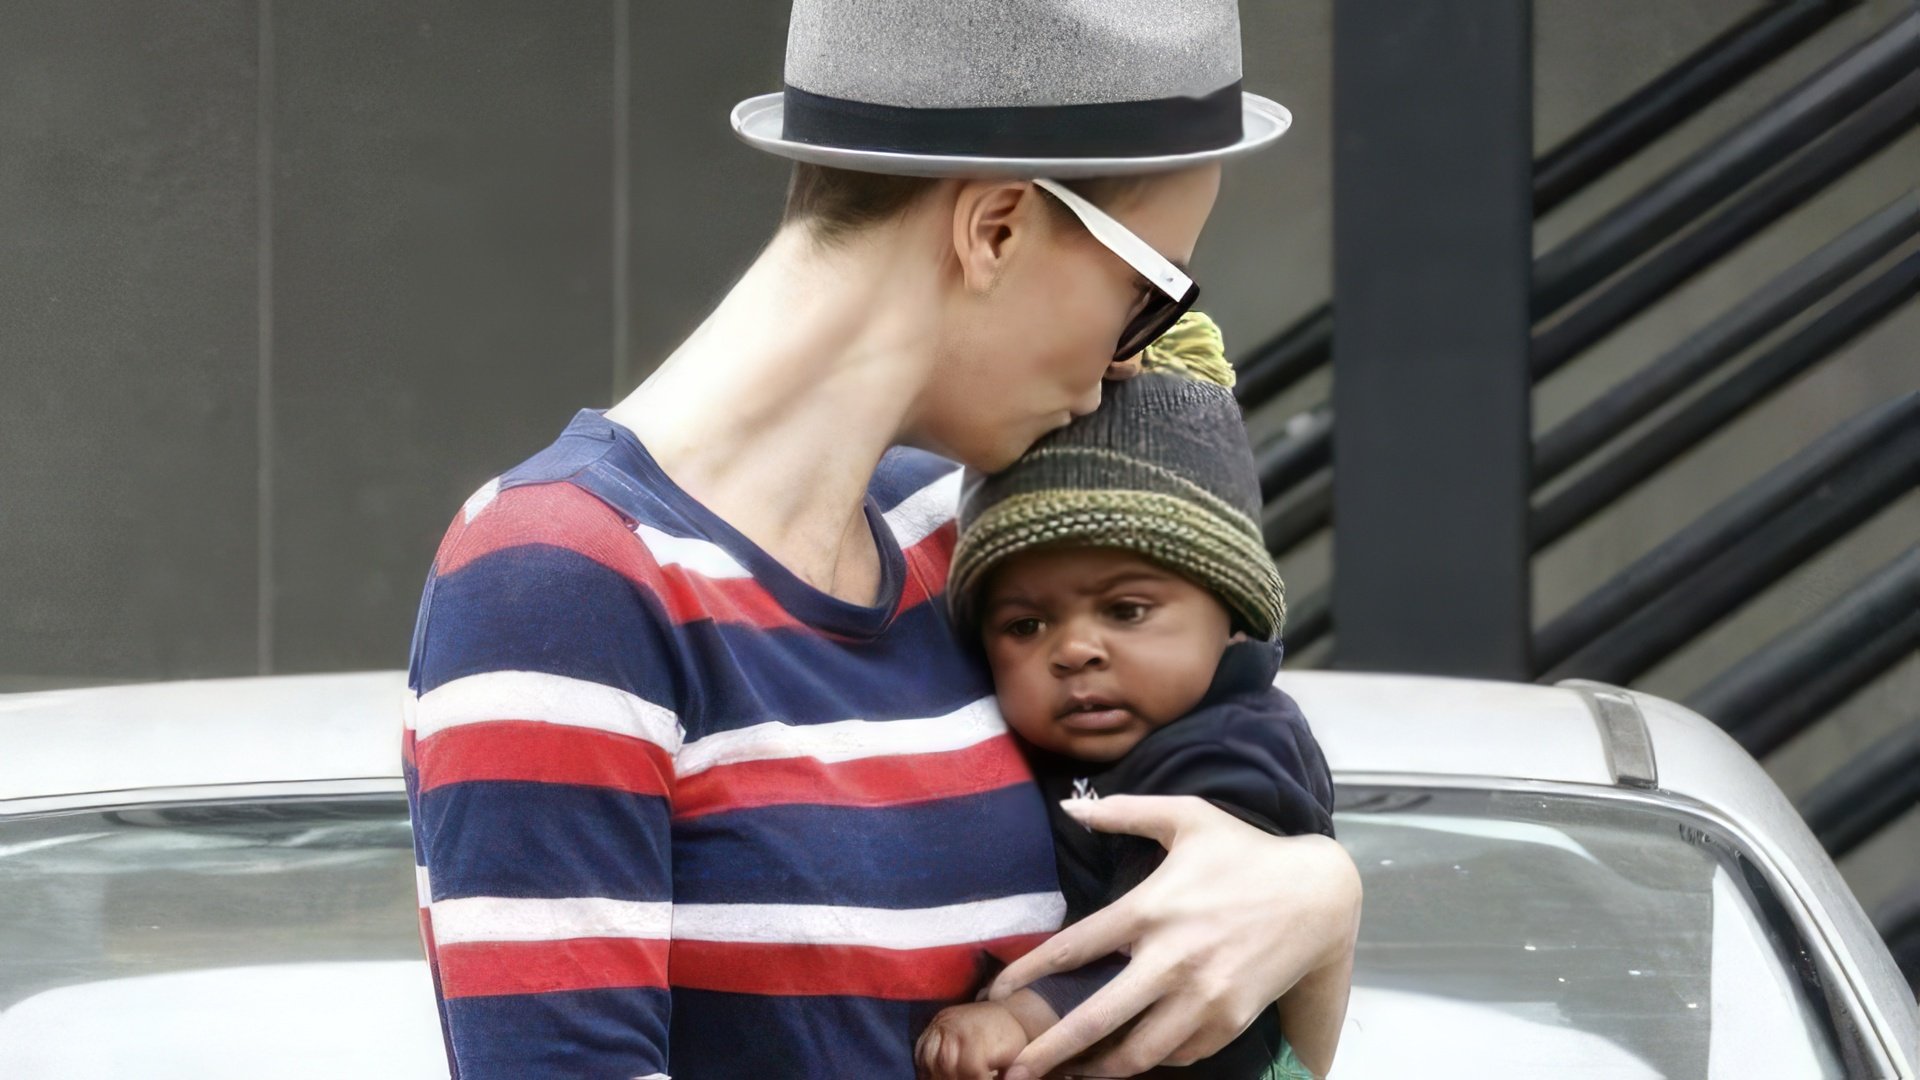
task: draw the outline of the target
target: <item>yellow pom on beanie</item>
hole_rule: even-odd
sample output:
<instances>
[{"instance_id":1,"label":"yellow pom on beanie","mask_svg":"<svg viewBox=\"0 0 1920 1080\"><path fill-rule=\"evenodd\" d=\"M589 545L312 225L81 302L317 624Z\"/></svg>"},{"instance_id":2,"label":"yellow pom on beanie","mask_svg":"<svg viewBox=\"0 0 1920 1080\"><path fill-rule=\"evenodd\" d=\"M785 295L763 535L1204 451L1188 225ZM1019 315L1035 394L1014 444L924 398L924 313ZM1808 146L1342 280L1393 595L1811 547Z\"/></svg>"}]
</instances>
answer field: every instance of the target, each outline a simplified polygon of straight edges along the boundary
<instances>
[{"instance_id":1,"label":"yellow pom on beanie","mask_svg":"<svg viewBox=\"0 0 1920 1080\"><path fill-rule=\"evenodd\" d=\"M1165 334L1147 347L1142 358L1142 370L1179 373L1231 389L1235 382L1235 371L1226 356L1221 330L1209 316L1197 311L1188 311Z\"/></svg>"}]
</instances>

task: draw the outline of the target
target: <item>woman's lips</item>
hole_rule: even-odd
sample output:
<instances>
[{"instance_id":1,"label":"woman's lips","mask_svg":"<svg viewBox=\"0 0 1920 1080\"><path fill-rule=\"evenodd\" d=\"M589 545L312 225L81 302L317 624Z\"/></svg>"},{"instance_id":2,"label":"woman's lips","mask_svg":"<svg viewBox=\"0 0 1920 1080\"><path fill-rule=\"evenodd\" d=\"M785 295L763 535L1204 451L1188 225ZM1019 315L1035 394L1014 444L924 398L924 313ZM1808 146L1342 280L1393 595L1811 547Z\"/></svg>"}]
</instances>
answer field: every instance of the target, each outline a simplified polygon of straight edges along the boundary
<instances>
[{"instance_id":1,"label":"woman's lips","mask_svg":"<svg viewBox=\"0 0 1920 1080\"><path fill-rule=\"evenodd\" d=\"M1132 723L1133 717L1129 709L1118 707L1108 707L1082 711L1069 711L1058 718L1060 725L1070 730L1086 733L1097 733L1108 732L1124 728Z\"/></svg>"}]
</instances>

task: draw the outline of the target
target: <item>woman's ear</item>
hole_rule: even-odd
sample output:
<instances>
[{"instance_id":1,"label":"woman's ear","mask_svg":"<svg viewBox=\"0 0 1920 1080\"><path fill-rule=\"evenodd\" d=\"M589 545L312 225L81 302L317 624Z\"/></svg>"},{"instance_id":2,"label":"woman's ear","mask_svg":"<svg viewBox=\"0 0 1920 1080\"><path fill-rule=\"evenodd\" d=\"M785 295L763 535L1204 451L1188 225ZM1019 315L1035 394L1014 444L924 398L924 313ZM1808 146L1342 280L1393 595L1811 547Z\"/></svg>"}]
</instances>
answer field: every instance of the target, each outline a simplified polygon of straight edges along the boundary
<instances>
[{"instance_id":1,"label":"woman's ear","mask_svg":"<svg viewBox=\"0 0 1920 1080\"><path fill-rule=\"evenodd\" d=\"M977 293L991 289L1004 271L1007 261L1036 226L1036 212L1041 196L1029 181L1006 180L998 181L971 181L962 184L955 200L952 224L954 248L965 287Z\"/></svg>"}]
</instances>

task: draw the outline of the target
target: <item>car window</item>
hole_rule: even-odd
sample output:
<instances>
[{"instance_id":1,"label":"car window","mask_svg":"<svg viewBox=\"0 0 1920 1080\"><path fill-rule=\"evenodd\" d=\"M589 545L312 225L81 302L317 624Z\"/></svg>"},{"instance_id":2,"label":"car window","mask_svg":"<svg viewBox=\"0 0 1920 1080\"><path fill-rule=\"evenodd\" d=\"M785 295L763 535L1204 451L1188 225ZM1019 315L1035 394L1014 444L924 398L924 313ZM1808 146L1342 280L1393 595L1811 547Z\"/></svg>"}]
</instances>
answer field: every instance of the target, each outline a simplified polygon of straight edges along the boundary
<instances>
[{"instance_id":1,"label":"car window","mask_svg":"<svg viewBox=\"0 0 1920 1080\"><path fill-rule=\"evenodd\" d=\"M0 820L0 1076L445 1076L445 1059L418 927L411 840L404 799L392 795L313 800L166 806Z\"/></svg>"},{"instance_id":2,"label":"car window","mask_svg":"<svg viewBox=\"0 0 1920 1080\"><path fill-rule=\"evenodd\" d=\"M1846 1074L1817 963L1752 865L1690 815L1638 803L1531 793L1342 788L1335 826L1363 873L1365 901L1349 1024L1340 1051L1341 1076L1568 1075L1619 1077L1840 1077Z\"/></svg>"}]
</instances>

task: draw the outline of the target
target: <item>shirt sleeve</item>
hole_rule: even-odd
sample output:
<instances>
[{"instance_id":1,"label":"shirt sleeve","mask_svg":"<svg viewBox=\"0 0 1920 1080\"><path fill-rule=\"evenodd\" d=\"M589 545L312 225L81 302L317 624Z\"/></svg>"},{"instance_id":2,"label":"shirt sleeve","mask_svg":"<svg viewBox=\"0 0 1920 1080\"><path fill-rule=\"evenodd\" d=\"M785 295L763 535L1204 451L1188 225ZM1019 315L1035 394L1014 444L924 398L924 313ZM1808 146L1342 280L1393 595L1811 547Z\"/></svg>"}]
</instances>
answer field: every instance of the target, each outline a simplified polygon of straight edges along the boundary
<instances>
[{"instance_id":1,"label":"shirt sleeve","mask_svg":"<svg viewBox=\"0 0 1920 1080\"><path fill-rule=\"evenodd\" d=\"M1151 755L1144 755L1123 789L1136 794L1192 795L1202 797L1259 828L1276 835L1320 834L1333 837L1333 786L1329 768L1305 718L1292 698L1276 688L1250 702L1243 699L1224 703L1181 720L1155 733L1150 740L1159 744Z\"/></svg>"},{"instance_id":2,"label":"shirt sleeve","mask_svg":"<svg viewBox=\"0 0 1920 1080\"><path fill-rule=\"evenodd\" d=\"M415 628L404 754L422 906L421 925L454 1080L567 1075L647 1078L667 1075L669 1012L667 964L672 894L670 809L680 729L674 708L667 620L657 601L621 555L637 543L617 514L585 492L564 483L510 489L454 525L436 558Z\"/></svg>"},{"instance_id":3,"label":"shirt sleeve","mask_svg":"<svg viewBox=\"0 0 1920 1080\"><path fill-rule=\"evenodd\" d=\"M1258 707L1242 702L1225 703L1184 718L1144 739L1129 762L1121 766L1114 790L1131 794L1199 796L1255 826L1275 835L1332 834L1333 789L1330 771L1303 715L1292 698L1277 689L1257 699ZM1062 1017L1123 971L1127 958L1115 954L1075 970L1038 979L1030 986ZM1153 872L1165 854L1157 844L1143 838L1118 834L1102 838L1112 870L1104 905L1113 903Z\"/></svg>"}]
</instances>

